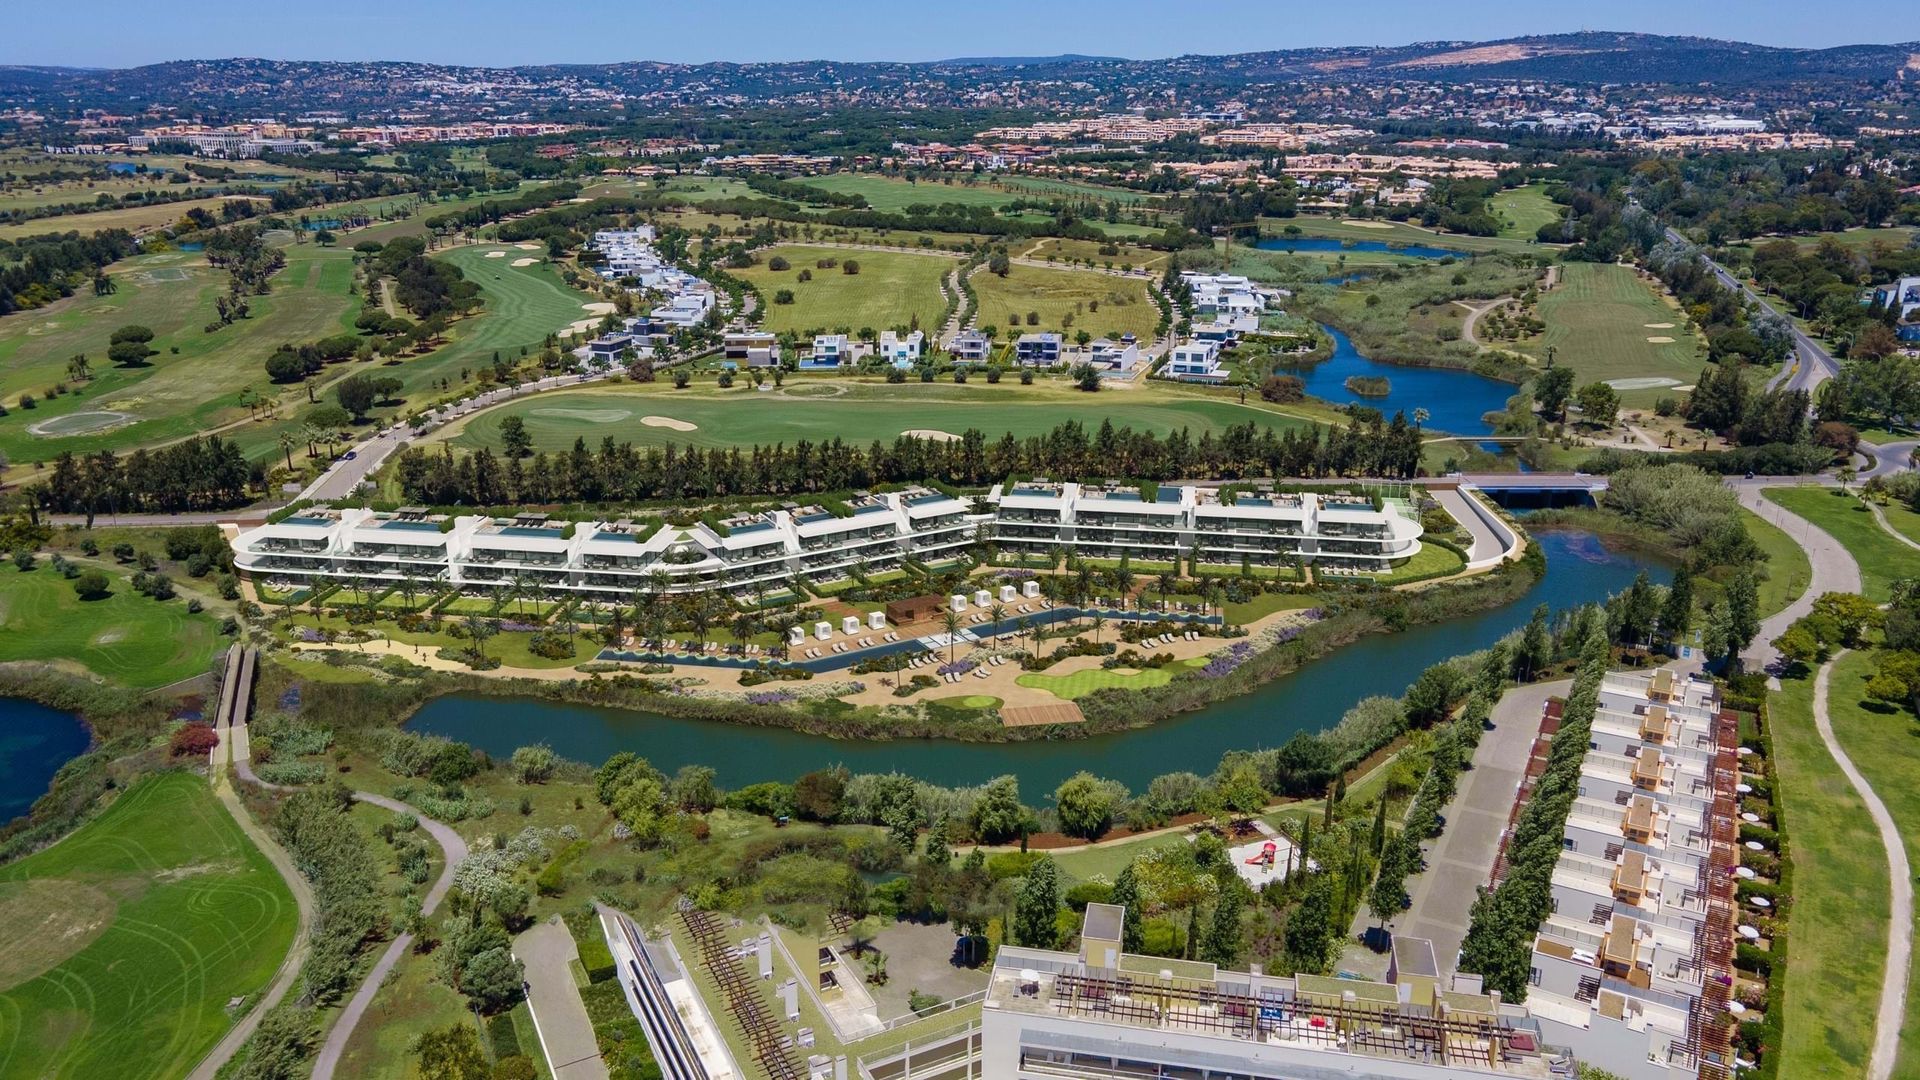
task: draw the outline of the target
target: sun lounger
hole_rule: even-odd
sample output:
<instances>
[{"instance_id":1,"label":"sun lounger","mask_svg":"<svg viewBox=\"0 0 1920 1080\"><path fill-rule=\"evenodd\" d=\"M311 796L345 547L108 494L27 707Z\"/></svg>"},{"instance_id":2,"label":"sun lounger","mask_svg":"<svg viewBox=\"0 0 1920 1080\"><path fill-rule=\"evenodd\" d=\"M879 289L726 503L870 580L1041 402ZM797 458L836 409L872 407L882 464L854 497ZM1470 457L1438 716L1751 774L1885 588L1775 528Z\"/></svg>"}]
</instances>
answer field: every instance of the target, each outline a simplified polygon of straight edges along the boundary
<instances>
[{"instance_id":1,"label":"sun lounger","mask_svg":"<svg viewBox=\"0 0 1920 1080\"><path fill-rule=\"evenodd\" d=\"M976 677L984 679L989 677L989 673L986 669L982 668L980 669L976 669L975 673Z\"/></svg>"}]
</instances>

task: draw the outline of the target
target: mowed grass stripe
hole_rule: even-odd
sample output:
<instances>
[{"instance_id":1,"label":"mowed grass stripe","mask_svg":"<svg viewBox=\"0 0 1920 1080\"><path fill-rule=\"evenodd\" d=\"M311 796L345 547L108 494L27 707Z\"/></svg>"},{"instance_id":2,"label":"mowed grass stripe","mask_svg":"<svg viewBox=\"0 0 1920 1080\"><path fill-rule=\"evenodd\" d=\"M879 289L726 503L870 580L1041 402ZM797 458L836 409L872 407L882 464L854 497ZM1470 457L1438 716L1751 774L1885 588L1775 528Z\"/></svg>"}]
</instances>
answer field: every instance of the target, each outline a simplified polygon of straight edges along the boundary
<instances>
[{"instance_id":1,"label":"mowed grass stripe","mask_svg":"<svg viewBox=\"0 0 1920 1080\"><path fill-rule=\"evenodd\" d=\"M1546 333L1519 348L1542 359L1549 347L1555 350L1555 363L1573 368L1580 384L1621 378L1666 377L1680 385L1693 384L1705 363L1697 348L1698 338L1680 312L1628 267L1588 263L1571 263L1562 267L1560 285L1540 297L1536 312L1546 324ZM1676 396L1672 389L1621 391L1627 404L1648 406L1660 396ZM1653 337L1672 338L1667 342L1650 342Z\"/></svg>"},{"instance_id":2,"label":"mowed grass stripe","mask_svg":"<svg viewBox=\"0 0 1920 1080\"><path fill-rule=\"evenodd\" d=\"M295 903L274 869L215 801L203 778L184 773L165 773L145 779L123 793L104 813L59 844L0 870L0 892L46 881L111 897L112 921L103 927L72 927L74 951L51 969L0 989L0 1077L160 1077L181 1075L230 1025L226 1000L258 991L271 977L291 942L296 918ZM56 899L40 910L0 926L0 956L14 956L23 946L18 937L59 927L63 915Z\"/></svg>"},{"instance_id":3,"label":"mowed grass stripe","mask_svg":"<svg viewBox=\"0 0 1920 1080\"><path fill-rule=\"evenodd\" d=\"M760 289L765 314L763 325L772 332L844 329L853 333L863 328L886 329L917 325L931 338L939 332L945 305L939 281L961 264L956 257L853 250L801 245L785 245L756 253L757 265L734 272ZM793 304L775 303L775 297L782 289L794 292ZM778 256L791 264L788 270L776 271L767 265ZM848 259L856 262L860 273L849 275L843 271ZM816 264L831 259L840 265L825 268ZM812 276L808 281L798 280L803 270Z\"/></svg>"},{"instance_id":4,"label":"mowed grass stripe","mask_svg":"<svg viewBox=\"0 0 1920 1080\"><path fill-rule=\"evenodd\" d=\"M838 437L863 446L875 440L887 442L910 430L937 430L959 435L971 427L980 430L990 444L1008 433L1020 438L1044 434L1066 421L1082 422L1091 436L1103 422L1164 435L1183 428L1197 438L1202 432L1250 423L1278 430L1311 426L1307 422L1222 401L1186 397L1136 402L1120 391L1070 396L1020 387L1009 380L998 386L928 387L913 383L895 387L867 383L838 398L799 397L740 388L731 391L591 390L549 393L481 413L450 436L456 446L499 446L499 424L510 415L522 417L537 449L563 450L582 437L594 448L604 436L639 445L725 447L823 441ZM693 432L643 425L646 416L662 416L697 425ZM789 390L807 383L788 380ZM943 390L939 397L921 391Z\"/></svg>"},{"instance_id":5,"label":"mowed grass stripe","mask_svg":"<svg viewBox=\"0 0 1920 1080\"><path fill-rule=\"evenodd\" d=\"M35 570L22 572L9 565L0 571L0 660L71 661L123 684L141 688L161 686L204 672L220 639L214 618L206 613L188 614L184 597L162 602L136 593L123 575L112 572L113 588L106 598L82 602L69 582L43 561Z\"/></svg>"},{"instance_id":6,"label":"mowed grass stripe","mask_svg":"<svg viewBox=\"0 0 1920 1080\"><path fill-rule=\"evenodd\" d=\"M1047 331L1063 332L1070 338L1084 329L1096 337L1134 333L1144 344L1152 340L1161 312L1148 294L1143 280L1096 272L1013 265L1005 278L983 270L969 278L978 298L977 323L1001 328L1004 340L1020 333ZM1029 322L1028 315L1038 315L1037 322ZM1020 325L1011 325L1017 316Z\"/></svg>"}]
</instances>

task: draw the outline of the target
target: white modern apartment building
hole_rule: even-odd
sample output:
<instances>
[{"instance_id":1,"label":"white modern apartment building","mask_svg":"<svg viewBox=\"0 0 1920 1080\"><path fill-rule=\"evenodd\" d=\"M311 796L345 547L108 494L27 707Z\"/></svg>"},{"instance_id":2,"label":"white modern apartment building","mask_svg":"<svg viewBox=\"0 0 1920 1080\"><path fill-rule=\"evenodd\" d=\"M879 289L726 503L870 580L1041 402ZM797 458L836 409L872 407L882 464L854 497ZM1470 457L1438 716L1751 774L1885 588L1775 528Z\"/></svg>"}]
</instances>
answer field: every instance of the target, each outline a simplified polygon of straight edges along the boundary
<instances>
[{"instance_id":1,"label":"white modern apartment building","mask_svg":"<svg viewBox=\"0 0 1920 1080\"><path fill-rule=\"evenodd\" d=\"M1268 309L1268 297L1266 291L1244 276L1187 271L1181 273L1181 280L1191 292L1194 315L1228 318L1251 315L1256 316Z\"/></svg>"},{"instance_id":2,"label":"white modern apartment building","mask_svg":"<svg viewBox=\"0 0 1920 1080\"><path fill-rule=\"evenodd\" d=\"M1305 975L1282 976L1217 969L1213 964L1123 953L1120 948L1123 907L1091 903L1086 912L1078 954L1007 946L999 948L983 1005L978 1042L980 1075L998 1080L1107 1080L1174 1077L1207 1080L1484 1080L1496 1078L1543 1080L1572 1076L1573 1061L1542 1035L1527 1009L1483 992L1474 975L1442 980L1431 970L1395 972L1387 982Z\"/></svg>"},{"instance_id":3,"label":"white modern apartment building","mask_svg":"<svg viewBox=\"0 0 1920 1080\"><path fill-rule=\"evenodd\" d=\"M909 487L894 492L858 496L846 502L797 505L675 525L658 518L559 523L537 513L510 518L436 515L416 507L390 512L311 506L274 523L243 531L232 543L238 569L256 580L285 583L352 578L389 583L413 580L480 588L518 584L612 597L661 587L673 593L721 589L746 596L798 575L822 582L848 577L854 568L877 573L908 561L937 562L952 558L973 541L979 520L969 502L930 488Z\"/></svg>"},{"instance_id":4,"label":"white modern apartment building","mask_svg":"<svg viewBox=\"0 0 1920 1080\"><path fill-rule=\"evenodd\" d=\"M1419 552L1422 527L1404 500L1326 492L1256 492L1194 487L1123 487L1025 481L995 486L985 498L995 509L988 535L1004 551L1045 553L1061 547L1091 558L1117 559L1124 553L1134 562L1171 562L1191 552L1204 566L1291 566L1294 562L1378 572Z\"/></svg>"},{"instance_id":5,"label":"white modern apartment building","mask_svg":"<svg viewBox=\"0 0 1920 1080\"><path fill-rule=\"evenodd\" d=\"M1562 841L1564 849L1551 875L1552 911L1533 944L1527 1003L1549 1042L1569 1046L1580 1059L1631 1080L1719 1079L1731 1075L1728 1014L1736 913L1738 729L1731 715L1723 717L1713 684L1661 671L1607 675Z\"/></svg>"},{"instance_id":6,"label":"white modern apartment building","mask_svg":"<svg viewBox=\"0 0 1920 1080\"><path fill-rule=\"evenodd\" d=\"M1230 371L1220 363L1222 344L1217 340L1192 340L1176 346L1168 353L1167 360L1160 373L1167 378L1183 381L1219 383L1230 377Z\"/></svg>"},{"instance_id":7,"label":"white modern apartment building","mask_svg":"<svg viewBox=\"0 0 1920 1080\"><path fill-rule=\"evenodd\" d=\"M709 283L673 265L651 246L656 236L652 227L642 225L631 229L596 231L588 246L603 255L602 276L611 279L632 279L638 289L662 295L664 301L650 312L651 321L673 328L685 328L699 325L716 303L715 292Z\"/></svg>"}]
</instances>

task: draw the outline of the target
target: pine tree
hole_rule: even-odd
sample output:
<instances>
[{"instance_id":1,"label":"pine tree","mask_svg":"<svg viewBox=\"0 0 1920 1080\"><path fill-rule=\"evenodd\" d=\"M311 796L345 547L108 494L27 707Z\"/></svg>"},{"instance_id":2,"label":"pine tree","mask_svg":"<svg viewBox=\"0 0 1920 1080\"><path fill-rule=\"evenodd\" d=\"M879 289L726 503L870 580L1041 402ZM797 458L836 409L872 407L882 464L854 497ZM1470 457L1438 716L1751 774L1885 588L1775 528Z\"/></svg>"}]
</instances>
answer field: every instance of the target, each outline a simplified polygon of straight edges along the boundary
<instances>
[{"instance_id":1,"label":"pine tree","mask_svg":"<svg viewBox=\"0 0 1920 1080\"><path fill-rule=\"evenodd\" d=\"M1031 868L1016 900L1013 933L1015 944L1037 948L1052 948L1057 942L1057 916L1060 905L1060 895L1056 866L1050 856L1042 855Z\"/></svg>"},{"instance_id":2,"label":"pine tree","mask_svg":"<svg viewBox=\"0 0 1920 1080\"><path fill-rule=\"evenodd\" d=\"M952 855L948 842L948 820L944 814L934 820L928 830L923 858L927 864L944 869L950 864Z\"/></svg>"},{"instance_id":3,"label":"pine tree","mask_svg":"<svg viewBox=\"0 0 1920 1080\"><path fill-rule=\"evenodd\" d=\"M1690 628L1692 616L1693 593L1690 570L1682 565L1675 572L1659 616L1661 635L1670 642L1678 642L1685 636Z\"/></svg>"},{"instance_id":4,"label":"pine tree","mask_svg":"<svg viewBox=\"0 0 1920 1080\"><path fill-rule=\"evenodd\" d=\"M1331 883L1323 876L1317 876L1308 887L1300 904L1288 917L1284 935L1285 954L1296 972L1323 973L1331 963L1335 937Z\"/></svg>"},{"instance_id":5,"label":"pine tree","mask_svg":"<svg viewBox=\"0 0 1920 1080\"><path fill-rule=\"evenodd\" d=\"M1213 909L1212 917L1200 944L1199 959L1229 969L1237 964L1241 950L1241 932L1240 923L1243 901L1237 884L1222 889Z\"/></svg>"},{"instance_id":6,"label":"pine tree","mask_svg":"<svg viewBox=\"0 0 1920 1080\"><path fill-rule=\"evenodd\" d=\"M1125 909L1122 931L1121 951L1128 953L1139 953L1144 946L1144 913L1140 900L1139 889L1131 862L1116 876L1109 902Z\"/></svg>"}]
</instances>

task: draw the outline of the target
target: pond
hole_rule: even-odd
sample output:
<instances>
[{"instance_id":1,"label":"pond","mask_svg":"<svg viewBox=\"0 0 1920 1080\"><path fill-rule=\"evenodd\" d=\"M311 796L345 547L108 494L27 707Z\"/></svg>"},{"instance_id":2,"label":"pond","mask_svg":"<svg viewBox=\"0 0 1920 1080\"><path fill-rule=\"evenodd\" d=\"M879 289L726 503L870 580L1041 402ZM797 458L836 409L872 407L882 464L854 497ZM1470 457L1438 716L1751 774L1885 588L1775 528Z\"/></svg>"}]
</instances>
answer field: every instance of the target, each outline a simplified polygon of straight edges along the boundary
<instances>
[{"instance_id":1,"label":"pond","mask_svg":"<svg viewBox=\"0 0 1920 1080\"><path fill-rule=\"evenodd\" d=\"M1424 245L1398 245L1376 240L1346 240L1324 237L1263 237L1253 246L1259 250L1274 250L1292 253L1328 253L1355 252L1388 253L1416 258L1437 260L1447 258L1464 260L1472 257L1469 253Z\"/></svg>"},{"instance_id":2,"label":"pond","mask_svg":"<svg viewBox=\"0 0 1920 1080\"><path fill-rule=\"evenodd\" d=\"M768 780L789 780L815 769L839 763L858 773L896 770L947 785L977 784L1004 773L1017 774L1030 801L1082 768L1140 790L1156 775L1182 769L1208 774L1225 751L1278 746L1296 733L1330 727L1357 700L1370 694L1399 694L1430 663L1488 645L1523 623L1540 602L1557 610L1624 590L1642 568L1664 581L1670 571L1653 558L1608 550L1591 534L1553 531L1536 536L1548 560L1548 574L1521 599L1498 609L1392 635L1372 635L1251 693L1144 729L1086 739L1020 743L978 743L925 739L873 742L836 740L779 729L680 719L639 711L563 704L534 699L455 695L429 701L409 722L409 729L462 740L502 759L520 745L544 741L565 757L597 764L619 750L632 750L668 772L688 763L712 766L722 786L733 787Z\"/></svg>"},{"instance_id":3,"label":"pond","mask_svg":"<svg viewBox=\"0 0 1920 1080\"><path fill-rule=\"evenodd\" d=\"M53 776L68 761L88 749L91 733L76 715L23 699L0 698L0 824L27 813L34 801L47 792Z\"/></svg>"},{"instance_id":4,"label":"pond","mask_svg":"<svg viewBox=\"0 0 1920 1080\"><path fill-rule=\"evenodd\" d=\"M1305 364L1281 364L1274 372L1295 375L1303 380L1306 394L1338 404L1359 403L1379 410L1390 420L1395 412L1404 412L1411 423L1416 407L1428 410L1427 429L1466 435L1487 434L1493 429L1483 418L1486 413L1504 409L1508 398L1518 391L1517 386L1461 369L1409 366L1379 362L1364 356L1345 333L1327 324L1319 324L1335 345L1331 356L1323 361ZM1363 397L1348 390L1347 379L1353 376L1386 378L1389 388L1385 395Z\"/></svg>"}]
</instances>

